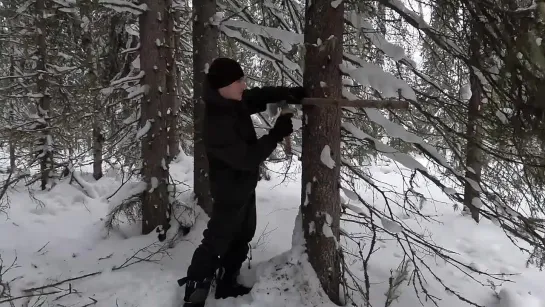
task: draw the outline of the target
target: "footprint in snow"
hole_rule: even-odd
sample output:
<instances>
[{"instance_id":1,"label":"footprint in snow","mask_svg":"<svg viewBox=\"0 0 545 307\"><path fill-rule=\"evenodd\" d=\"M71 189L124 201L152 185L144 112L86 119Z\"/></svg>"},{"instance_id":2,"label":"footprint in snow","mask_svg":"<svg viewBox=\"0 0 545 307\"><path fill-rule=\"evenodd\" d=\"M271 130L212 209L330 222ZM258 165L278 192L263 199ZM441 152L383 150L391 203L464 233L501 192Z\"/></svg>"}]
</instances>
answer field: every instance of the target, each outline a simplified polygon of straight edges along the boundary
<instances>
[{"instance_id":1,"label":"footprint in snow","mask_svg":"<svg viewBox=\"0 0 545 307\"><path fill-rule=\"evenodd\" d=\"M59 196L55 196L53 199L54 202L62 207L67 207L68 205L65 201L63 197Z\"/></svg>"},{"instance_id":2,"label":"footprint in snow","mask_svg":"<svg viewBox=\"0 0 545 307\"><path fill-rule=\"evenodd\" d=\"M45 221L41 219L34 219L33 222L39 224L45 224Z\"/></svg>"},{"instance_id":3,"label":"footprint in snow","mask_svg":"<svg viewBox=\"0 0 545 307\"><path fill-rule=\"evenodd\" d=\"M502 288L499 294L499 298L500 298L498 307L543 307L541 300L524 291L518 291L507 288Z\"/></svg>"},{"instance_id":4,"label":"footprint in snow","mask_svg":"<svg viewBox=\"0 0 545 307\"><path fill-rule=\"evenodd\" d=\"M45 214L53 215L53 217L56 213L56 210L52 209L51 207L46 205L47 206L38 206L30 210L30 213L37 215L47 215Z\"/></svg>"},{"instance_id":5,"label":"footprint in snow","mask_svg":"<svg viewBox=\"0 0 545 307\"><path fill-rule=\"evenodd\" d=\"M387 174L391 173L392 171L392 169L388 167L381 167L380 170L382 173Z\"/></svg>"},{"instance_id":6,"label":"footprint in snow","mask_svg":"<svg viewBox=\"0 0 545 307\"><path fill-rule=\"evenodd\" d=\"M77 195L73 197L72 202L73 203L83 203L85 200L85 196L81 195Z\"/></svg>"},{"instance_id":7,"label":"footprint in snow","mask_svg":"<svg viewBox=\"0 0 545 307\"><path fill-rule=\"evenodd\" d=\"M457 239L457 247L463 252L470 255L473 255L477 253L477 251L473 246L470 241L469 241L466 239Z\"/></svg>"}]
</instances>

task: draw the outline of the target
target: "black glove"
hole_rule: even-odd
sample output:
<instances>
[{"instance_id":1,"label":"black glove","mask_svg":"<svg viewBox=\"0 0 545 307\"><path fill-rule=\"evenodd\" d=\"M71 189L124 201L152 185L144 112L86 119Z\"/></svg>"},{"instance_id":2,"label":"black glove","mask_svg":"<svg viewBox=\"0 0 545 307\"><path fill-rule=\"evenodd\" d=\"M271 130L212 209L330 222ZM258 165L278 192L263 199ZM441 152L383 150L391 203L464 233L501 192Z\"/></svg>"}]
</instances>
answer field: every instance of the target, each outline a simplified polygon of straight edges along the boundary
<instances>
[{"instance_id":1,"label":"black glove","mask_svg":"<svg viewBox=\"0 0 545 307\"><path fill-rule=\"evenodd\" d=\"M275 138L276 142L280 142L285 137L290 135L293 131L293 125L291 119L293 115L292 113L287 113L279 116L274 126L270 131L269 134L273 136Z\"/></svg>"},{"instance_id":2,"label":"black glove","mask_svg":"<svg viewBox=\"0 0 545 307\"><path fill-rule=\"evenodd\" d=\"M304 87L292 87L288 89L291 100L289 98L287 102L291 104L300 104L302 103L302 99L308 96Z\"/></svg>"}]
</instances>

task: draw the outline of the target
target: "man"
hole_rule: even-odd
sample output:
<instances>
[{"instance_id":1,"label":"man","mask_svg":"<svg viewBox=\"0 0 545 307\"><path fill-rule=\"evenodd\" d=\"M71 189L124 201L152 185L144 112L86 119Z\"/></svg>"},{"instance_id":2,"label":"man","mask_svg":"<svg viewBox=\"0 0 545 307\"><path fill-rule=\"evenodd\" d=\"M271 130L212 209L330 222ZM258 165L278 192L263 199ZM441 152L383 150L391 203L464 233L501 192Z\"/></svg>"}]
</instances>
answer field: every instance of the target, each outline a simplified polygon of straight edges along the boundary
<instances>
[{"instance_id":1,"label":"man","mask_svg":"<svg viewBox=\"0 0 545 307\"><path fill-rule=\"evenodd\" d=\"M178 281L181 286L185 285L184 307L203 307L214 275L218 269L215 298L222 298L247 294L251 289L241 285L236 281L240 270L249 250L249 244L255 234L256 226L256 205L255 190L259 177L259 166L274 150L278 143L293 132L290 114L280 116L269 133L257 139L250 114L266 111L266 104L284 100L292 104L299 104L306 94L302 87L264 87L247 90L242 68L236 61L226 58L218 58L209 66L204 98L206 109L204 124L204 141L209 164L210 193L213 199L213 211L200 246L195 251L186 276Z\"/></svg>"}]
</instances>

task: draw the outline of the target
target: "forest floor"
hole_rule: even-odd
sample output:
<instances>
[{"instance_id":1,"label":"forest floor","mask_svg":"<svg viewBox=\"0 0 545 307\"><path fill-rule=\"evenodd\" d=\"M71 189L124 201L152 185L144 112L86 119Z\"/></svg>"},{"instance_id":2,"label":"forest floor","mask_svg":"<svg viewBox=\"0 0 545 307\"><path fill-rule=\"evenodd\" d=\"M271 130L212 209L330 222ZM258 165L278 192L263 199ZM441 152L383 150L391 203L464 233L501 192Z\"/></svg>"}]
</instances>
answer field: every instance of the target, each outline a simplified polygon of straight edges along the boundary
<instances>
[{"instance_id":1,"label":"forest floor","mask_svg":"<svg viewBox=\"0 0 545 307\"><path fill-rule=\"evenodd\" d=\"M171 166L172 175L182 183L178 187L180 205L175 216L184 224L193 224L189 234L173 238L179 225L173 225L168 240L162 243L157 241L157 234L140 235L141 224L125 223L108 233L103 225L111 206L106 199L119 187L122 178L114 172L109 172L96 182L88 173L81 173L85 188L65 180L46 192L35 190L31 193L23 186L9 192L10 208L0 221L0 252L3 262L1 283L8 284L11 297L26 296L12 301L13 306L129 306L180 307L184 289L177 286L177 279L184 276L194 250L200 241L208 218L191 202L192 158L185 156ZM422 272L427 277L423 283L429 294L437 298L437 305L443 307L470 306L458 298L458 294L479 305L489 307L545 307L545 273L533 267L526 267L527 256L514 246L498 226L485 220L478 224L454 209L451 200L436 187L427 184L420 178L420 187L414 187L427 198L422 204L421 213L432 215L436 221L427 221L394 212L405 225L436 244L452 251L452 258L488 274L510 274L508 282L501 282L483 274L469 274L436 257L421 255L431 272L444 282L444 287L428 272ZM294 228L301 196L300 174L295 171L301 164L294 163L290 178L284 182L279 165L270 165L272 180L260 182L257 189L258 227L254 238L251 263L244 263L241 281L254 287L252 292L244 297L215 300L211 292L207 306L257 306L261 307L296 306L334 306L323 292L302 248L299 244L300 234ZM400 244L384 233L377 244L378 251L372 255L368 265L371 289L370 298L372 306L385 306L390 273L397 270L403 258ZM398 288L391 306L408 307L435 306L431 300L425 300L423 293L416 294L412 280L405 279ZM403 191L402 168L384 163L367 167L373 177ZM365 237L360 239L365 254L369 244L365 238L370 232L356 223L342 223L342 230ZM357 192L379 209L385 205L377 194L361 186ZM365 275L361 261L347 263L355 277L364 280ZM355 242L341 237L341 245L349 250L355 248ZM360 295L351 294L357 306L364 306ZM0 306L9 306L5 288ZM353 209L357 211L358 204L352 201ZM491 280L497 285L489 288ZM445 286L454 292L445 292ZM93 276L77 278L89 274Z\"/></svg>"}]
</instances>

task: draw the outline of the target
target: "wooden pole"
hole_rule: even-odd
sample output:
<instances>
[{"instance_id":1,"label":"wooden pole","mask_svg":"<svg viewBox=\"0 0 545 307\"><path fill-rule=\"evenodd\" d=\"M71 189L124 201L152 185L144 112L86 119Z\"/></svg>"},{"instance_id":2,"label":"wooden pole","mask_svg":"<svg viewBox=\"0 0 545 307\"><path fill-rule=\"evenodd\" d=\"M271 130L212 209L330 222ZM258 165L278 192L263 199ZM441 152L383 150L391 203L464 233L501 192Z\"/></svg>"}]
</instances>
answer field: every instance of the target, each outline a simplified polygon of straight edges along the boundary
<instances>
[{"instance_id":1,"label":"wooden pole","mask_svg":"<svg viewBox=\"0 0 545 307\"><path fill-rule=\"evenodd\" d=\"M354 100L342 99L320 98L304 98L301 104L306 105L325 106L329 105L336 104L342 107L368 108L387 109L408 109L409 105L408 101L394 100L367 100L363 99ZM291 141L291 137L287 136L284 140L285 146L285 150L287 155L292 155ZM281 113L286 113L295 112L295 110L289 108L287 104L283 104Z\"/></svg>"},{"instance_id":2,"label":"wooden pole","mask_svg":"<svg viewBox=\"0 0 545 307\"><path fill-rule=\"evenodd\" d=\"M389 109L408 109L409 105L408 101L394 100L352 100L342 99L320 98L304 98L302 102L303 105L314 105L319 106L335 104L344 107L368 108Z\"/></svg>"}]
</instances>

